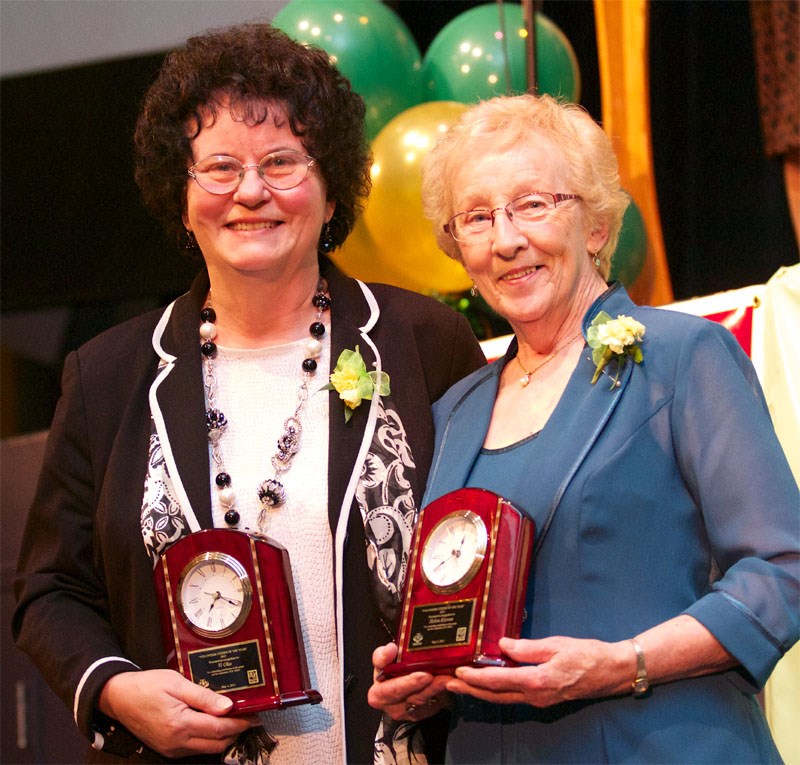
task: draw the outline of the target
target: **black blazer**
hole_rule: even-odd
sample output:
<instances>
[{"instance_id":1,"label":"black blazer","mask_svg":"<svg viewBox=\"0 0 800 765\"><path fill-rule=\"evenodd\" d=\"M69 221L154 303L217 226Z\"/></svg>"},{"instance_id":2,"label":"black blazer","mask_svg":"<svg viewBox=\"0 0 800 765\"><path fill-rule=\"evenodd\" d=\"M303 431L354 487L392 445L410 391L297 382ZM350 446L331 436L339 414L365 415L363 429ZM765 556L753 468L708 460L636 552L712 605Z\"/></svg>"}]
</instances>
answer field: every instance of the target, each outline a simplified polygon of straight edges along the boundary
<instances>
[{"instance_id":1,"label":"black blazer","mask_svg":"<svg viewBox=\"0 0 800 765\"><path fill-rule=\"evenodd\" d=\"M66 357L62 394L52 424L40 480L23 541L16 589L18 604L12 626L18 646L30 655L51 687L73 711L77 726L92 740L97 697L106 681L117 672L165 667L151 565L142 540L140 518L151 428L151 407L163 420L163 427L191 512L200 528L212 527L204 395L198 337L199 312L208 291L208 277L203 271L190 290L167 309L151 312L108 330ZM485 362L483 355L464 317L431 299L386 285L364 285L343 275L326 261L323 268L331 293L331 365L343 349L358 346L370 369L378 350L382 369L391 375L392 403L402 420L417 467L412 491L419 508L432 455L434 433L430 407L452 384ZM329 513L337 566L337 611L340 655L344 654L345 726L348 762L372 762L372 739L380 714L366 704L373 648L393 637L377 609L365 557L365 536L360 511L347 491L364 440L368 438L369 405L360 406L346 425L337 394L331 391L329 469ZM160 358L174 357L171 371L151 394ZM100 762L109 756L93 752L90 759Z\"/></svg>"}]
</instances>

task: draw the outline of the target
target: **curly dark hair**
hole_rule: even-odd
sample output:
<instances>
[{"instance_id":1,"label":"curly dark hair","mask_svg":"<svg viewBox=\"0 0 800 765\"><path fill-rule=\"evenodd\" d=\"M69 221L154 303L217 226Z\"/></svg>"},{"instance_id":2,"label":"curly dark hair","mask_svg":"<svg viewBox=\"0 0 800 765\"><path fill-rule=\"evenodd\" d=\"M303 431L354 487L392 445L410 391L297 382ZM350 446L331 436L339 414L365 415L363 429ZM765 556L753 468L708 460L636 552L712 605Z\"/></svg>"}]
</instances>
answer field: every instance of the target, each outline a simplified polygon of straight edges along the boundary
<instances>
[{"instance_id":1,"label":"curly dark hair","mask_svg":"<svg viewBox=\"0 0 800 765\"><path fill-rule=\"evenodd\" d=\"M327 187L328 199L337 203L329 228L334 247L340 245L350 232L370 190L370 154L364 130L365 104L320 48L301 45L268 23L252 22L209 31L188 39L184 46L168 54L157 76L145 96L134 134L135 174L146 208L178 242L186 242L183 221L188 168L192 163L191 140L202 130L202 116L214 118L222 103L229 103L246 122L257 125L275 117L264 104L277 103L285 112L291 131L301 139L307 152L316 159Z\"/></svg>"}]
</instances>

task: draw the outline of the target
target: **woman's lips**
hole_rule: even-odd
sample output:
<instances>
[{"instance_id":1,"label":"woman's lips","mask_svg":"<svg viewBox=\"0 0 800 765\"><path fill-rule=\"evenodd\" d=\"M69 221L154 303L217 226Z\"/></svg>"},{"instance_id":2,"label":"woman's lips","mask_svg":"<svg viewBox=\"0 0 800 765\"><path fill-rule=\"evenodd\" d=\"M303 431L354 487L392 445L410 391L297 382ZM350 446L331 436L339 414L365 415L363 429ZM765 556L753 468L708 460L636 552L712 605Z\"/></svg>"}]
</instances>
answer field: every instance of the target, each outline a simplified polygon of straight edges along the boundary
<instances>
[{"instance_id":1,"label":"woman's lips","mask_svg":"<svg viewBox=\"0 0 800 765\"><path fill-rule=\"evenodd\" d=\"M512 281L536 272L542 266L531 266L524 268L515 270L505 274L500 277L500 281Z\"/></svg>"},{"instance_id":2,"label":"woman's lips","mask_svg":"<svg viewBox=\"0 0 800 765\"><path fill-rule=\"evenodd\" d=\"M227 224L227 228L228 228L234 231L249 231L275 228L282 223L279 221L261 221L257 222L238 222Z\"/></svg>"}]
</instances>

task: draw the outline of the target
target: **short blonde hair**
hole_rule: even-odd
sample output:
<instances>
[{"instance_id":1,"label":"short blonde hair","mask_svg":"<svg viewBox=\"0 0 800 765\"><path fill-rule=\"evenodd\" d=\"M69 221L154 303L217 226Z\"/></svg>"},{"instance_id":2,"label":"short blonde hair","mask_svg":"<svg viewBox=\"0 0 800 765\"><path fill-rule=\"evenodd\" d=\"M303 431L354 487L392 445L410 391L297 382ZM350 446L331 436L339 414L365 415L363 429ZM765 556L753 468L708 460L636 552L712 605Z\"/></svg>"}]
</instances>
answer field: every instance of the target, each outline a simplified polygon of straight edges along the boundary
<instances>
[{"instance_id":1,"label":"short blonde hair","mask_svg":"<svg viewBox=\"0 0 800 765\"><path fill-rule=\"evenodd\" d=\"M617 245L623 216L631 198L620 188L618 163L609 138L601 128L580 105L559 101L548 95L502 96L481 102L466 111L424 159L422 193L425 215L434 223L438 244L445 253L460 261L458 245L443 229L443 225L458 211L454 209L452 179L456 170L463 166L471 144L489 138L499 147L509 146L530 137L530 133L539 133L547 137L560 149L566 163L568 189L556 189L552 191L576 193L581 197L588 223L593 231L604 226L608 228L608 241L598 252L601 275L607 279L610 273L611 259Z\"/></svg>"}]
</instances>

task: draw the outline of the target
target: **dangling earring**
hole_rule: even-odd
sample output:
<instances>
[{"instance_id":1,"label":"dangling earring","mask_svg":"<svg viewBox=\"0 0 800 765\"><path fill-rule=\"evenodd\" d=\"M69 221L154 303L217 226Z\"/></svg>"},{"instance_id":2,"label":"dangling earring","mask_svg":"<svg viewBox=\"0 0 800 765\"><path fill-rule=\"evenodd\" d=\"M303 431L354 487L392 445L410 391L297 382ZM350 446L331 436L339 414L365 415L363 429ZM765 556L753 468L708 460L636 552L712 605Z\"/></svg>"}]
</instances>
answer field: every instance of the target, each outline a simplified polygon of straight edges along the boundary
<instances>
[{"instance_id":1,"label":"dangling earring","mask_svg":"<svg viewBox=\"0 0 800 765\"><path fill-rule=\"evenodd\" d=\"M592 255L594 265L599 271L601 266L601 261L598 254L599 251L595 251Z\"/></svg>"},{"instance_id":2,"label":"dangling earring","mask_svg":"<svg viewBox=\"0 0 800 765\"><path fill-rule=\"evenodd\" d=\"M191 255L195 255L200 253L200 249L194 234L191 230L187 229L185 231L184 250Z\"/></svg>"},{"instance_id":3,"label":"dangling earring","mask_svg":"<svg viewBox=\"0 0 800 765\"><path fill-rule=\"evenodd\" d=\"M479 292L476 284L473 281L473 284L468 293L472 296L471 297L475 298L478 296Z\"/></svg>"},{"instance_id":4,"label":"dangling earring","mask_svg":"<svg viewBox=\"0 0 800 765\"><path fill-rule=\"evenodd\" d=\"M319 247L320 251L327 255L334 250L334 244L329 223L325 223L322 229Z\"/></svg>"}]
</instances>

